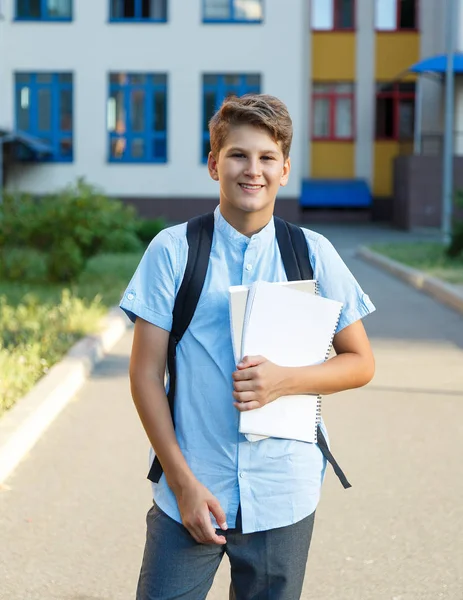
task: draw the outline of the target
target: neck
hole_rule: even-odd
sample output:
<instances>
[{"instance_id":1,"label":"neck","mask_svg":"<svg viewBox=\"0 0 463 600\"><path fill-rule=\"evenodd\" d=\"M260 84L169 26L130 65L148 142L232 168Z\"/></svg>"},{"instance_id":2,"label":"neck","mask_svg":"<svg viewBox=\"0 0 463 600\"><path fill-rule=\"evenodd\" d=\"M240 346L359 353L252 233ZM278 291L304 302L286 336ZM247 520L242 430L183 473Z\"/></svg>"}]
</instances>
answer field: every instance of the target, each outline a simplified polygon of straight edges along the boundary
<instances>
[{"instance_id":1,"label":"neck","mask_svg":"<svg viewBox=\"0 0 463 600\"><path fill-rule=\"evenodd\" d=\"M256 212L246 212L239 210L234 207L220 203L220 211L223 218L237 231L245 236L250 237L260 231L269 223L273 216L273 210L267 210Z\"/></svg>"}]
</instances>

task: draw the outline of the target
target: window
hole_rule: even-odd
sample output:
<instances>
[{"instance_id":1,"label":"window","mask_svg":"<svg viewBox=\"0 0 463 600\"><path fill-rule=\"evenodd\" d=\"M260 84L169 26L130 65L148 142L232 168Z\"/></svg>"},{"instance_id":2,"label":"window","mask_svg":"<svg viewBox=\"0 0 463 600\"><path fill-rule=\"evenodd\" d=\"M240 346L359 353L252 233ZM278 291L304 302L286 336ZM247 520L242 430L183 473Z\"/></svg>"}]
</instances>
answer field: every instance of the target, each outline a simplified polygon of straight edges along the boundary
<instances>
[{"instance_id":1,"label":"window","mask_svg":"<svg viewBox=\"0 0 463 600\"><path fill-rule=\"evenodd\" d=\"M129 73L111 73L109 80L109 96L107 108L107 127L109 134L109 161L114 162L154 162L163 163L167 161L167 75L163 74Z\"/></svg>"},{"instance_id":2,"label":"window","mask_svg":"<svg viewBox=\"0 0 463 600\"><path fill-rule=\"evenodd\" d=\"M260 75L256 74L241 75L239 74L207 74L203 76L203 115L202 138L202 158L203 162L207 162L208 155L210 151L210 144L208 124L211 118L221 105L225 98L232 95L239 96L250 93L260 94Z\"/></svg>"},{"instance_id":3,"label":"window","mask_svg":"<svg viewBox=\"0 0 463 600\"><path fill-rule=\"evenodd\" d=\"M317 30L353 30L355 27L355 0L312 0L311 7L311 15L312 29Z\"/></svg>"},{"instance_id":4,"label":"window","mask_svg":"<svg viewBox=\"0 0 463 600\"><path fill-rule=\"evenodd\" d=\"M243 23L247 22L252 23L258 23L263 21L263 0L203 0L203 22L222 22L226 23L235 22Z\"/></svg>"},{"instance_id":5,"label":"window","mask_svg":"<svg viewBox=\"0 0 463 600\"><path fill-rule=\"evenodd\" d=\"M375 25L377 30L386 31L409 30L416 30L418 27L418 0L376 0Z\"/></svg>"},{"instance_id":6,"label":"window","mask_svg":"<svg viewBox=\"0 0 463 600\"><path fill-rule=\"evenodd\" d=\"M378 85L376 99L376 138L390 140L403 140L412 139L414 134L415 110L415 83L396 83L394 84Z\"/></svg>"},{"instance_id":7,"label":"window","mask_svg":"<svg viewBox=\"0 0 463 600\"><path fill-rule=\"evenodd\" d=\"M71 73L16 73L15 80L16 129L36 137L53 149L52 155L43 160L60 161L72 161L73 157L73 77Z\"/></svg>"},{"instance_id":8,"label":"window","mask_svg":"<svg viewBox=\"0 0 463 600\"><path fill-rule=\"evenodd\" d=\"M354 88L352 83L332 83L330 84L314 84L313 91L313 139L318 140L352 140L354 136Z\"/></svg>"},{"instance_id":9,"label":"window","mask_svg":"<svg viewBox=\"0 0 463 600\"><path fill-rule=\"evenodd\" d=\"M167 22L167 0L110 0L110 20L121 22Z\"/></svg>"},{"instance_id":10,"label":"window","mask_svg":"<svg viewBox=\"0 0 463 600\"><path fill-rule=\"evenodd\" d=\"M68 21L72 20L72 0L16 0L16 20L33 20L56 21Z\"/></svg>"}]
</instances>

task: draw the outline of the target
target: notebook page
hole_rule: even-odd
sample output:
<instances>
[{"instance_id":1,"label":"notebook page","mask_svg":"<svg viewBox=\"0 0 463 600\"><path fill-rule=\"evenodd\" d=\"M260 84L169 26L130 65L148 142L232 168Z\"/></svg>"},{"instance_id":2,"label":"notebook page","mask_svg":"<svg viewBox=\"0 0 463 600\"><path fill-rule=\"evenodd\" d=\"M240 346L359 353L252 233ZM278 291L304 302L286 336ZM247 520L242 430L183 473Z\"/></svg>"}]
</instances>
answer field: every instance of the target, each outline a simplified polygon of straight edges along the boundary
<instances>
[{"instance_id":1,"label":"notebook page","mask_svg":"<svg viewBox=\"0 0 463 600\"><path fill-rule=\"evenodd\" d=\"M242 337L243 327L246 310L246 306L250 285L229 286L229 305L230 323L233 349L236 364L238 364L243 356L241 352L242 348ZM300 280L302 281L278 282L273 282L272 285L288 286L288 287L309 293L318 294L318 284L316 280Z\"/></svg>"},{"instance_id":2,"label":"notebook page","mask_svg":"<svg viewBox=\"0 0 463 600\"><path fill-rule=\"evenodd\" d=\"M250 355L262 355L276 364L283 366L302 366L323 363L329 351L342 307L341 303L281 286L274 286L265 282L256 282L252 287L253 301L247 313L243 339L243 353ZM245 433L271 436L312 442L316 441L316 426L319 420L320 400L318 396L304 395L297 396L293 395L280 398L259 409L240 414L240 432Z\"/></svg>"},{"instance_id":3,"label":"notebook page","mask_svg":"<svg viewBox=\"0 0 463 600\"><path fill-rule=\"evenodd\" d=\"M232 343L236 365L239 363L242 357L241 351L243 326L249 289L251 285L241 285L239 286L231 286L229 289L229 306ZM300 280L298 281L272 282L272 285L276 285L287 286L307 293L318 294L318 282L315 280ZM248 441L254 442L259 441L269 436L248 433L244 435Z\"/></svg>"}]
</instances>

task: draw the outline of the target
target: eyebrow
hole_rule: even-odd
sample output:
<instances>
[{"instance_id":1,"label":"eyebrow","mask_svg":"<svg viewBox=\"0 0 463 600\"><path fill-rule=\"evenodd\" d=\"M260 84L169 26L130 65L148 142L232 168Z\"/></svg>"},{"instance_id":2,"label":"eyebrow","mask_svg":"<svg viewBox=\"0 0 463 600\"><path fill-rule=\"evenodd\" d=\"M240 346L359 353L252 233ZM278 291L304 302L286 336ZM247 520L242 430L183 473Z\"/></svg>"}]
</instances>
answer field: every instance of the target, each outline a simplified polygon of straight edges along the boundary
<instances>
[{"instance_id":1,"label":"eyebrow","mask_svg":"<svg viewBox=\"0 0 463 600\"><path fill-rule=\"evenodd\" d=\"M239 152L246 153L247 151L241 148L237 147L231 147L228 152ZM260 152L263 154L274 154L274 155L278 154L278 152L274 150L264 150Z\"/></svg>"}]
</instances>

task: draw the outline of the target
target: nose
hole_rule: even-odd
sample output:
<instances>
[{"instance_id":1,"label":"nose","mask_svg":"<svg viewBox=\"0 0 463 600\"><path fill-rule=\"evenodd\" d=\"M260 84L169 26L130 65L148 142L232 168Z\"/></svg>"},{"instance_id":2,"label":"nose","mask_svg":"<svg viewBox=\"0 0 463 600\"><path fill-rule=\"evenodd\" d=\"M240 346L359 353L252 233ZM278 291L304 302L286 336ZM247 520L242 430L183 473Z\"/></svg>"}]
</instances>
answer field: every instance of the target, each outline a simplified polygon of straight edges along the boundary
<instances>
[{"instance_id":1,"label":"nose","mask_svg":"<svg viewBox=\"0 0 463 600\"><path fill-rule=\"evenodd\" d=\"M246 167L244 174L252 178L255 178L260 176L262 172L260 161L258 157L252 158L254 157L250 157L247 162Z\"/></svg>"}]
</instances>

